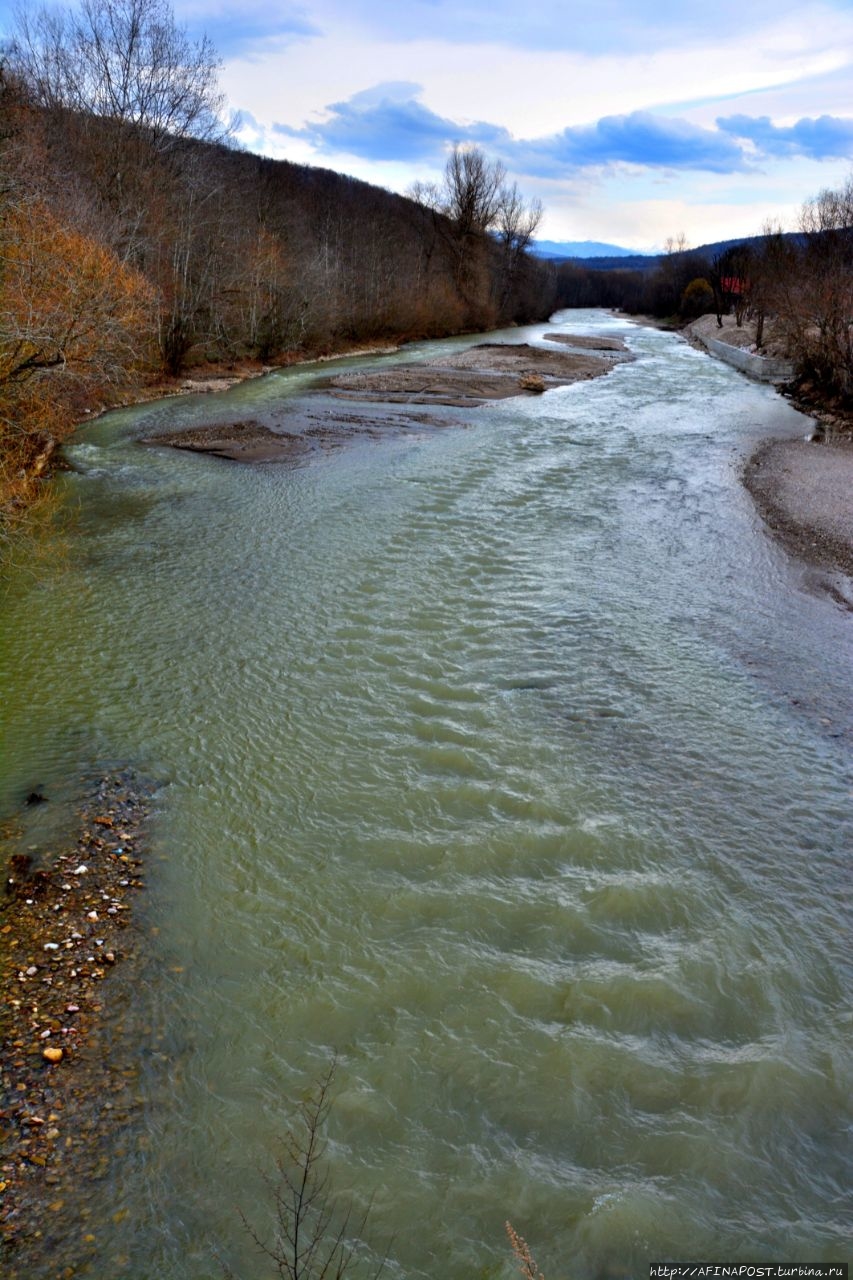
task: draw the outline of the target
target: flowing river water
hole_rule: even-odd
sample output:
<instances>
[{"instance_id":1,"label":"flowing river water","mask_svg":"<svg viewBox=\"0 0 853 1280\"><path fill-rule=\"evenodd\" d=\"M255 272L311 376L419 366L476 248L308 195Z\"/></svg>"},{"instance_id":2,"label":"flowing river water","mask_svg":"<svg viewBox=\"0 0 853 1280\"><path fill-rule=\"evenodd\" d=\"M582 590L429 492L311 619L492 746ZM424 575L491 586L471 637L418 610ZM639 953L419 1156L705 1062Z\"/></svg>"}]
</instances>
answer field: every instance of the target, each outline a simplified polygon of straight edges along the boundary
<instances>
[{"instance_id":1,"label":"flowing river water","mask_svg":"<svg viewBox=\"0 0 853 1280\"><path fill-rule=\"evenodd\" d=\"M64 555L11 581L0 637L0 692L7 746L0 775L1 811L12 811L35 780L49 790L94 761L129 762L157 781L155 851L145 906L156 976L135 994L142 1112L110 1177L87 1192L98 1226L98 1276L195 1280L220 1275L217 1249L242 1280L271 1276L242 1227L237 1207L264 1223L270 1200L262 1178L303 1094L338 1054L327 1156L333 1189L360 1209L373 1199L364 1238L396 1277L454 1280L511 1275L504 1219L526 1236L546 1277L645 1276L651 1259L765 1261L846 1259L850 1224L850 945L843 893L853 834L851 623L819 581L768 538L738 475L758 439L807 433L809 424L779 397L668 335L592 311L498 337L538 342L548 330L624 336L639 359L598 380L480 408L450 427L361 440L298 467L238 464L136 444L147 432L255 413L307 390L330 366L302 366L230 390L119 411L87 427L69 452L80 470L63 478ZM426 358L475 340L457 338L381 359Z\"/></svg>"}]
</instances>

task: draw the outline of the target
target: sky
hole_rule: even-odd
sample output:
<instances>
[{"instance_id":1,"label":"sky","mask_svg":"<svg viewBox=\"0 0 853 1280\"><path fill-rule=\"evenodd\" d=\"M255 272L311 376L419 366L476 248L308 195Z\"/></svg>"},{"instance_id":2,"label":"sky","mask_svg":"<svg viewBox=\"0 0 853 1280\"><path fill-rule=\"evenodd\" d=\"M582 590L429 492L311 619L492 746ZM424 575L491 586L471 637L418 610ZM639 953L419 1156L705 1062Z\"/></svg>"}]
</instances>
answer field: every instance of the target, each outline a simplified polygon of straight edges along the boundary
<instances>
[{"instance_id":1,"label":"sky","mask_svg":"<svg viewBox=\"0 0 853 1280\"><path fill-rule=\"evenodd\" d=\"M838 187L853 171L853 0L654 0L381 0L175 0L175 16L195 34L207 33L222 58L221 84L240 121L236 136L248 150L334 169L401 192L415 181L438 181L453 144L476 145L503 163L526 197L539 197L546 209L539 236L552 240L600 240L639 250L655 248L682 232L690 245L760 232L768 218L793 228L802 202L826 187ZM0 0L0 24L9 6Z\"/></svg>"}]
</instances>

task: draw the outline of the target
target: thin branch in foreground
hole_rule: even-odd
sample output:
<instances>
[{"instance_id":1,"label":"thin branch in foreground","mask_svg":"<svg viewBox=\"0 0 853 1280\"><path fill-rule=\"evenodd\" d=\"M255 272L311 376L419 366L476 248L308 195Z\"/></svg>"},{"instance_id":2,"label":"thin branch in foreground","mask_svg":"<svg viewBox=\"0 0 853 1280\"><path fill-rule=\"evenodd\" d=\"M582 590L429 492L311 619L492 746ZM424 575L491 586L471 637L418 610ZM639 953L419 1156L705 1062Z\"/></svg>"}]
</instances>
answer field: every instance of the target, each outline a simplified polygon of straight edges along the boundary
<instances>
[{"instance_id":1,"label":"thin branch in foreground","mask_svg":"<svg viewBox=\"0 0 853 1280\"><path fill-rule=\"evenodd\" d=\"M286 1280L343 1280L358 1250L371 1208L370 1202L359 1218L354 1218L352 1204L341 1211L336 1210L328 1172L321 1166L327 1146L323 1133L332 1103L331 1091L336 1065L334 1060L310 1097L299 1106L299 1125L289 1130L282 1139L281 1152L275 1162L275 1174L263 1174L274 1213L274 1225L270 1235L264 1234L238 1209L244 1228L258 1249L274 1266L274 1273ZM373 1273L374 1280L383 1269L386 1261L384 1256ZM226 1266L225 1273L229 1280L238 1280Z\"/></svg>"}]
</instances>

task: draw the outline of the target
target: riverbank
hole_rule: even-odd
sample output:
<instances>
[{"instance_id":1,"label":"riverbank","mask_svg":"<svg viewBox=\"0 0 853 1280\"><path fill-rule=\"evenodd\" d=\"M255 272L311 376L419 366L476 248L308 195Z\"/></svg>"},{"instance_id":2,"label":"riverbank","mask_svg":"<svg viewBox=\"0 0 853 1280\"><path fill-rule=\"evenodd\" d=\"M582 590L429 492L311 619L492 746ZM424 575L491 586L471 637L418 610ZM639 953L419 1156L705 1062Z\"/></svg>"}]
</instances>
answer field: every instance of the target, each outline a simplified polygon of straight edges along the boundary
<instances>
[{"instance_id":1,"label":"riverbank","mask_svg":"<svg viewBox=\"0 0 853 1280\"><path fill-rule=\"evenodd\" d=\"M795 386L789 381L779 383L777 375L784 361L784 343L769 321L760 355L756 350L756 322L747 320L739 327L732 316L723 317L723 328L718 328L715 317L708 315L686 326L686 339L715 358L727 359L721 348L727 346L738 353L738 359L726 360L749 376L776 383L781 393L816 424L808 439L764 441L752 455L743 470L743 480L766 524L793 555L853 576L853 415L821 395L819 386ZM741 358L753 361L754 366L767 365L766 377L759 368L744 367Z\"/></svg>"},{"instance_id":2,"label":"riverbank","mask_svg":"<svg viewBox=\"0 0 853 1280\"><path fill-rule=\"evenodd\" d=\"M733 316L723 316L719 325L715 315L704 315L685 328L687 339L756 381L779 385L789 384L794 374L794 363L787 357L785 344L772 319L766 320L760 349L756 321L745 321L739 326Z\"/></svg>"},{"instance_id":3,"label":"riverbank","mask_svg":"<svg viewBox=\"0 0 853 1280\"><path fill-rule=\"evenodd\" d=\"M20 823L1 833L6 896L0 909L0 972L2 976L1 1105L4 1155L0 1167L0 1251L7 1280L22 1280L55 1266L57 1275L73 1275L79 1263L99 1257L98 1224L88 1222L93 1187L108 1177L112 1159L127 1138L126 1127L137 1104L134 1094L138 1066L130 1054L134 1042L121 1025L129 995L145 961L134 920L134 902L141 889L151 789L129 772L118 772L88 782L74 814L74 829L49 852L22 845L23 827ZM31 806L51 803L36 792L26 802Z\"/></svg>"},{"instance_id":4,"label":"riverbank","mask_svg":"<svg viewBox=\"0 0 853 1280\"><path fill-rule=\"evenodd\" d=\"M317 352L289 352L270 363L253 360L208 363L195 366L183 376L160 377L132 388L115 403L104 404L77 421L78 426L119 407L127 407L163 399L190 395L218 393L246 381L273 373L277 370L308 364L329 362L334 360L396 353L402 344L398 343L377 342L337 348L324 348Z\"/></svg>"},{"instance_id":5,"label":"riverbank","mask_svg":"<svg viewBox=\"0 0 853 1280\"><path fill-rule=\"evenodd\" d=\"M792 552L806 559L853 575L853 440L822 443L806 440L766 441L751 457L744 470L744 481L766 523Z\"/></svg>"},{"instance_id":6,"label":"riverbank","mask_svg":"<svg viewBox=\"0 0 853 1280\"><path fill-rule=\"evenodd\" d=\"M286 352L271 363L248 359L201 363L179 376L167 376L161 373L142 375L119 390L114 388L109 397L77 401L70 418L61 423L61 429L38 434L38 447L31 455L5 454L0 448L0 551L4 535L12 528L19 528L31 510L41 505L48 491L45 486L56 472L65 468L60 449L77 428L115 410L168 398L221 392L245 381L264 376L277 370L303 364L320 363L343 358L395 353L409 338L389 344L387 340L338 345L329 343L312 351Z\"/></svg>"}]
</instances>

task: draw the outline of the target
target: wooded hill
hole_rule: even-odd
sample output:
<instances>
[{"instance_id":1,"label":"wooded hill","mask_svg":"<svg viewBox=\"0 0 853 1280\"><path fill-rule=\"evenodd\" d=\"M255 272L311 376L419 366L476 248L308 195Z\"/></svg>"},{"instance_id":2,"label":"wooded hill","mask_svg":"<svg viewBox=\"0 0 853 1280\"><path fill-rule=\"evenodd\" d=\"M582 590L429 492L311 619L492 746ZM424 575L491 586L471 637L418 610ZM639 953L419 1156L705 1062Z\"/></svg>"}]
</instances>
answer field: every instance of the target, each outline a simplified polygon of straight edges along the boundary
<instances>
[{"instance_id":1,"label":"wooded hill","mask_svg":"<svg viewBox=\"0 0 853 1280\"><path fill-rule=\"evenodd\" d=\"M344 349L362 342L430 337L546 318L555 305L554 268L526 252L542 210L526 205L499 165L477 152L453 152L441 187L420 187L414 199L329 171L251 155L222 140L213 51L205 42L191 44L163 0L87 0L78 12L41 11L6 46L0 71L0 399L0 484L20 497L84 407L110 402L128 382L175 374L202 363L265 362Z\"/></svg>"}]
</instances>

